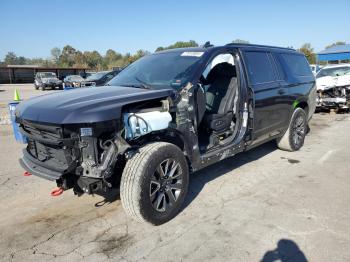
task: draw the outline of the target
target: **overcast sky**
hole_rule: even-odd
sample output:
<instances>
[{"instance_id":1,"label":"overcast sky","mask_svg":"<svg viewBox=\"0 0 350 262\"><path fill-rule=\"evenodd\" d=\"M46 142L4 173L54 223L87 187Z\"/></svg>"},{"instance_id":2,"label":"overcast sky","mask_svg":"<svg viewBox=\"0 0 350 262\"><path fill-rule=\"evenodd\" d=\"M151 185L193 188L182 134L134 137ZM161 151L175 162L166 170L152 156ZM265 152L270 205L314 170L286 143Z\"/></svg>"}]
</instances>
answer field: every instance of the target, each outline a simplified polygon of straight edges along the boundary
<instances>
[{"instance_id":1,"label":"overcast sky","mask_svg":"<svg viewBox=\"0 0 350 262\"><path fill-rule=\"evenodd\" d=\"M310 42L316 51L321 51L326 45L336 41L344 41L350 44L350 0L315 1L291 0L278 1L266 0L241 0L237 1L213 0L192 1L188 0L161 0L143 1L129 0L125 1L109 0L31 0L0 0L0 59L2 60L8 51L14 51L18 56L33 57L49 57L51 48L56 47L62 48L67 43L80 50L97 50L103 54L107 49L111 48L121 53L134 52L139 49L145 49L153 52L158 46L166 46L178 41L196 40L200 45L209 40L216 45L225 44L237 38L247 40L252 43L285 46L300 47L303 43Z\"/></svg>"}]
</instances>

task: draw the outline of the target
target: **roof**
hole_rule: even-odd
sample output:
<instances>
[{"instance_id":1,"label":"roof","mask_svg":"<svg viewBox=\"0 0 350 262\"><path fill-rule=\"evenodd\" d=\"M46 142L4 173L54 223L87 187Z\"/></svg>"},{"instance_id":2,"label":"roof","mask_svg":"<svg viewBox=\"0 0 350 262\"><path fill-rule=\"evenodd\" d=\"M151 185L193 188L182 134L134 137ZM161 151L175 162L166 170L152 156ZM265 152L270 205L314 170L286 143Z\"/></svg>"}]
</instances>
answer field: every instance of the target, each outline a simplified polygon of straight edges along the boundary
<instances>
[{"instance_id":1,"label":"roof","mask_svg":"<svg viewBox=\"0 0 350 262\"><path fill-rule=\"evenodd\" d=\"M343 45L336 45L326 49L318 53L319 55L322 54L328 54L345 53L350 53L350 44L347 44Z\"/></svg>"},{"instance_id":2,"label":"roof","mask_svg":"<svg viewBox=\"0 0 350 262\"><path fill-rule=\"evenodd\" d=\"M318 61L328 61L345 60L349 60L350 58L350 44L347 44L343 45L336 45L322 51L317 54Z\"/></svg>"},{"instance_id":3,"label":"roof","mask_svg":"<svg viewBox=\"0 0 350 262\"><path fill-rule=\"evenodd\" d=\"M249 47L260 48L275 49L279 49L292 51L296 51L295 49L286 47L271 46L267 45L252 44L242 43L228 43L230 44L226 44L230 46L243 47Z\"/></svg>"},{"instance_id":4,"label":"roof","mask_svg":"<svg viewBox=\"0 0 350 262\"><path fill-rule=\"evenodd\" d=\"M292 51L296 52L296 50L291 48L279 47L275 46L261 45L255 44L235 43L231 43L221 46L200 47L190 47L180 48L168 49L155 52L156 53L161 53L180 52L187 52L185 51L194 52L205 52L210 49L218 49L223 48L229 46L238 47L236 48L249 47L256 48L273 49L277 49L281 50Z\"/></svg>"}]
</instances>

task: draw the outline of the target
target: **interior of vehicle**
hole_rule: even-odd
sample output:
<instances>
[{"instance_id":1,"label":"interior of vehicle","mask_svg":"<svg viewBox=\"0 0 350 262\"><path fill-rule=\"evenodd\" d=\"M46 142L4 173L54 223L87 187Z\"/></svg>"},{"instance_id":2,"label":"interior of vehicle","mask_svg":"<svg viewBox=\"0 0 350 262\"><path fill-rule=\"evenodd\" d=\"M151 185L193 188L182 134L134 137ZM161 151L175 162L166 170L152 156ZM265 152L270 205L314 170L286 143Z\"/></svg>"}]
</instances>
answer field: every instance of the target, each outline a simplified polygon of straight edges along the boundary
<instances>
[{"instance_id":1,"label":"interior of vehicle","mask_svg":"<svg viewBox=\"0 0 350 262\"><path fill-rule=\"evenodd\" d=\"M198 122L199 144L201 152L206 152L211 149L215 149L219 146L225 145L233 141L238 129L237 125L238 113L237 107L238 105L239 92L237 74L236 68L233 55L229 53L223 53L225 54L220 54L214 58L204 71L201 77L200 84L202 94L197 95L198 112Z\"/></svg>"}]
</instances>

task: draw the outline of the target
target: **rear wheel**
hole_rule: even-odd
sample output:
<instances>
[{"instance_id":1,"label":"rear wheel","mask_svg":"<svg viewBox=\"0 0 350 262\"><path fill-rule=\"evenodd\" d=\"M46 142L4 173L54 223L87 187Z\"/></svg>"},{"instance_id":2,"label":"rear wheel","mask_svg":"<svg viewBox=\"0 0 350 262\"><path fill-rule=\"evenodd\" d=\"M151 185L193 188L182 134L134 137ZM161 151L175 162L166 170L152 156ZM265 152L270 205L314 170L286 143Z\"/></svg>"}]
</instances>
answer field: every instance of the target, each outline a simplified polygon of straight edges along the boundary
<instances>
[{"instance_id":1,"label":"rear wheel","mask_svg":"<svg viewBox=\"0 0 350 262\"><path fill-rule=\"evenodd\" d=\"M305 137L307 132L307 119L305 111L301 108L297 108L294 112L293 114L288 128L284 135L281 138L277 139L277 144L280 149L288 151L297 151L303 146Z\"/></svg>"},{"instance_id":2,"label":"rear wheel","mask_svg":"<svg viewBox=\"0 0 350 262\"><path fill-rule=\"evenodd\" d=\"M163 142L157 142L142 147L126 164L121 180L120 192L122 204L127 214L136 220L150 223L155 225L159 225L168 221L178 214L186 196L188 187L188 177L189 175L187 162L180 148L172 144Z\"/></svg>"}]
</instances>

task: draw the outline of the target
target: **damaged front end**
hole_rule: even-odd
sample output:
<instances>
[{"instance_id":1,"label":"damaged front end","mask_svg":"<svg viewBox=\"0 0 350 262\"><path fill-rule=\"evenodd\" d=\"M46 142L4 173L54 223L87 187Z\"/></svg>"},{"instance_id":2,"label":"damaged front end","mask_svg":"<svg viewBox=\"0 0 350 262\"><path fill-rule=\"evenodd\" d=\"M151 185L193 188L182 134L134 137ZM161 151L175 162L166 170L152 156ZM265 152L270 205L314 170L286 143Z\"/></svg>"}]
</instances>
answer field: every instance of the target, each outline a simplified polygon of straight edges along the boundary
<instances>
[{"instance_id":1,"label":"damaged front end","mask_svg":"<svg viewBox=\"0 0 350 262\"><path fill-rule=\"evenodd\" d=\"M317 93L317 98L316 103L317 101L317 107L321 109L325 109L348 110L350 106L350 86L329 86L331 87L326 87L318 88Z\"/></svg>"},{"instance_id":2,"label":"damaged front end","mask_svg":"<svg viewBox=\"0 0 350 262\"><path fill-rule=\"evenodd\" d=\"M23 151L23 157L19 160L22 167L31 174L56 182L58 187L67 190L73 188L74 192L79 195L83 193L92 194L118 187L119 183L127 158L133 155L139 145L146 143L141 139L146 139L152 141L159 138L160 133L165 133L173 117L170 112L171 98L161 100L157 99L145 102L141 102L125 107L118 119L93 123L65 124L56 124L40 123L19 118L17 120L22 134L27 137L28 142L27 146Z\"/></svg>"},{"instance_id":3,"label":"damaged front end","mask_svg":"<svg viewBox=\"0 0 350 262\"><path fill-rule=\"evenodd\" d=\"M111 121L82 126L80 125L44 125L29 121L20 121L20 126L21 132L28 138L28 143L27 148L23 150L23 157L19 160L22 167L29 172L40 177L57 182L57 186L66 190L72 188L76 194L86 193L91 194L115 186L116 179L112 179L118 166L124 164L124 153L129 147L128 143L121 137L118 128L122 125L116 121Z\"/></svg>"}]
</instances>

